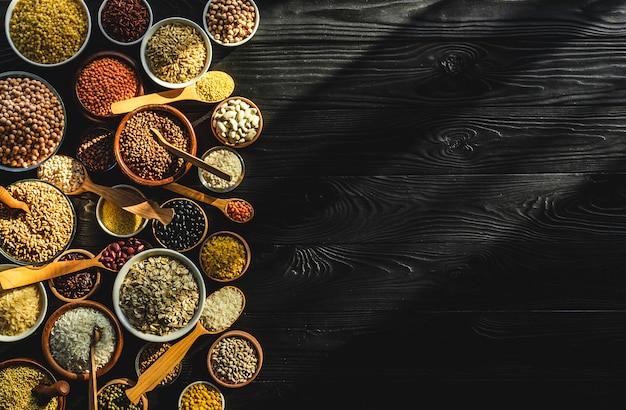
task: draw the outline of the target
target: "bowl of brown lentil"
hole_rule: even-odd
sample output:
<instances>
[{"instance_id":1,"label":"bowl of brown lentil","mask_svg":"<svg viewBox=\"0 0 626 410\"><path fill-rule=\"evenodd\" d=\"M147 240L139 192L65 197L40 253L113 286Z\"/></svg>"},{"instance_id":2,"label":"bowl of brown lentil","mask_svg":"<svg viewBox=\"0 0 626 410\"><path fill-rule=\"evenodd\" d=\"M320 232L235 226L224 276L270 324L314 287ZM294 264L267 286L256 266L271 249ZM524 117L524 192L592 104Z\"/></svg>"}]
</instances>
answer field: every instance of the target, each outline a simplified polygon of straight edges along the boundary
<instances>
[{"instance_id":1,"label":"bowl of brown lentil","mask_svg":"<svg viewBox=\"0 0 626 410\"><path fill-rule=\"evenodd\" d=\"M209 348L207 356L207 365L208 371L217 384L230 388L237 388L245 386L251 383L258 375L261 369L263 362L263 351L259 342L254 336L247 332L240 330L230 330L220 335Z\"/></svg>"},{"instance_id":2,"label":"bowl of brown lentil","mask_svg":"<svg viewBox=\"0 0 626 410\"><path fill-rule=\"evenodd\" d=\"M43 322L47 313L48 303L48 299L46 289L40 281L39 283L29 285L13 289L5 290L0 290L0 342L14 342L22 340L36 332ZM14 264L1 264L0 271L19 266Z\"/></svg>"},{"instance_id":3,"label":"bowl of brown lentil","mask_svg":"<svg viewBox=\"0 0 626 410\"><path fill-rule=\"evenodd\" d=\"M101 271L97 266L80 271L71 273L54 278L48 280L48 285L53 295L63 302L70 302L88 299L94 295L99 288L101 281ZM59 261L89 259L95 257L93 253L84 249L68 249L55 259Z\"/></svg>"},{"instance_id":4,"label":"bowl of brown lentil","mask_svg":"<svg viewBox=\"0 0 626 410\"><path fill-rule=\"evenodd\" d=\"M192 155L196 155L197 147L197 141L195 132L189 120L182 112L175 108L167 105L153 104L140 107L128 113L122 118L114 136L113 147L116 160L121 171L132 181L140 185L149 186L159 186L174 182L183 177L193 165L172 154L163 147L149 130L154 126L170 143Z\"/></svg>"},{"instance_id":5,"label":"bowl of brown lentil","mask_svg":"<svg viewBox=\"0 0 626 410\"><path fill-rule=\"evenodd\" d=\"M234 96L226 99L221 102L215 107L211 116L210 127L213 135L220 143L235 148L243 148L248 146L255 142L259 137L263 128L263 119L258 105L249 99L239 96Z\"/></svg>"},{"instance_id":6,"label":"bowl of brown lentil","mask_svg":"<svg viewBox=\"0 0 626 410\"><path fill-rule=\"evenodd\" d=\"M109 381L97 391L98 410L118 410L122 409L129 410L148 410L148 400L145 394L141 396L139 402L136 404L131 402L124 391L132 387L137 383L127 378L117 378Z\"/></svg>"},{"instance_id":7,"label":"bowl of brown lentil","mask_svg":"<svg viewBox=\"0 0 626 410\"><path fill-rule=\"evenodd\" d=\"M12 172L20 172L32 170L58 151L65 136L67 125L67 118L66 109L61 97L55 88L44 79L34 74L22 71L8 71L0 74L0 99L3 103L0 109L0 170ZM23 140L17 140L15 136L16 131L23 134ZM24 105L23 100L28 100L32 103Z\"/></svg>"},{"instance_id":8,"label":"bowl of brown lentil","mask_svg":"<svg viewBox=\"0 0 626 410\"><path fill-rule=\"evenodd\" d=\"M0 363L0 402L5 409L61 410L66 408L69 385L67 385L51 397L46 405L39 405L36 395L33 394L33 389L40 385L51 386L58 382L50 370L38 361L30 358L22 357L18 357L6 360ZM66 383L64 380L60 383Z\"/></svg>"},{"instance_id":9,"label":"bowl of brown lentil","mask_svg":"<svg viewBox=\"0 0 626 410\"><path fill-rule=\"evenodd\" d=\"M248 242L240 235L234 232L224 230L215 232L210 235L205 239L200 247L199 256L199 263L202 270L208 277L217 282L231 282L241 277L249 268L251 261L251 252Z\"/></svg>"},{"instance_id":10,"label":"bowl of brown lentil","mask_svg":"<svg viewBox=\"0 0 626 410\"><path fill-rule=\"evenodd\" d=\"M143 82L139 73L139 66L133 59L122 53L112 50L97 52L87 57L80 65L74 76L73 98L82 113L86 118L96 122L104 123L108 122L119 121L121 115L112 113L111 107L113 103L139 96L144 94Z\"/></svg>"},{"instance_id":11,"label":"bowl of brown lentil","mask_svg":"<svg viewBox=\"0 0 626 410\"><path fill-rule=\"evenodd\" d=\"M212 58L212 52L211 43L207 34L198 24L188 19L180 17L170 17L155 23L148 31L142 40L140 48L140 60L145 71L152 81L163 87L172 89L181 88L194 84L208 71Z\"/></svg>"},{"instance_id":12,"label":"bowl of brown lentil","mask_svg":"<svg viewBox=\"0 0 626 410\"><path fill-rule=\"evenodd\" d=\"M221 391L213 384L207 381L195 381L184 388L179 397L178 404L178 410L188 410L196 408L194 403L202 403L202 408L217 410L223 410L225 407L225 399Z\"/></svg>"},{"instance_id":13,"label":"bowl of brown lentil","mask_svg":"<svg viewBox=\"0 0 626 410\"><path fill-rule=\"evenodd\" d=\"M73 60L86 48L92 29L90 13L87 4L82 0L12 0L7 9L5 19L5 32L10 46L17 55L25 61L33 65L41 67L56 67L67 63Z\"/></svg>"},{"instance_id":14,"label":"bowl of brown lentil","mask_svg":"<svg viewBox=\"0 0 626 410\"><path fill-rule=\"evenodd\" d=\"M203 13L203 25L211 40L220 45L228 47L232 47L241 45L249 41L255 35L260 23L260 16L258 7L253 0L211 0L206 3Z\"/></svg>"},{"instance_id":15,"label":"bowl of brown lentil","mask_svg":"<svg viewBox=\"0 0 626 410\"><path fill-rule=\"evenodd\" d=\"M125 46L137 44L141 41L153 22L153 13L150 5L147 0L107 0L102 2L98 11L98 25L103 36L114 44Z\"/></svg>"}]
</instances>

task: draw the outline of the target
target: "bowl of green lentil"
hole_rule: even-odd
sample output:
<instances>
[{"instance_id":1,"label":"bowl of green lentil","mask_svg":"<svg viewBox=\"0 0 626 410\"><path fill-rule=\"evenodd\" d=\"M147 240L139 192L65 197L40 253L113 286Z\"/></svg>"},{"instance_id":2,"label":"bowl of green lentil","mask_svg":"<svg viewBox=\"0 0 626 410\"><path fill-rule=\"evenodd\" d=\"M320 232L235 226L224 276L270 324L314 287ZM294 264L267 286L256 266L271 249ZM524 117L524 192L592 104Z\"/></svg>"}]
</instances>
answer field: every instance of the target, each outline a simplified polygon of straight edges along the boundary
<instances>
[{"instance_id":1,"label":"bowl of green lentil","mask_svg":"<svg viewBox=\"0 0 626 410\"><path fill-rule=\"evenodd\" d=\"M207 381L195 381L184 388L179 397L178 404L178 410L190 410L198 408L217 410L223 410L225 407L225 399L221 391L214 384ZM197 406L201 403L201 407Z\"/></svg>"},{"instance_id":2,"label":"bowl of green lentil","mask_svg":"<svg viewBox=\"0 0 626 410\"><path fill-rule=\"evenodd\" d=\"M139 403L136 404L131 402L126 395L125 391L135 385L137 383L127 378L117 378L109 381L97 391L98 410L148 410L148 400L145 394L140 397Z\"/></svg>"},{"instance_id":3,"label":"bowl of green lentil","mask_svg":"<svg viewBox=\"0 0 626 410\"><path fill-rule=\"evenodd\" d=\"M205 239L200 247L199 256L200 266L205 275L217 282L230 282L239 278L248 270L251 260L251 252L248 242L240 235L234 232L225 230L214 232Z\"/></svg>"},{"instance_id":4,"label":"bowl of green lentil","mask_svg":"<svg viewBox=\"0 0 626 410\"><path fill-rule=\"evenodd\" d=\"M67 122L67 115L65 106L60 95L52 85L38 75L22 71L9 71L0 74L0 100L2 104L0 111L0 170L11 172L22 172L34 169L57 152L66 134ZM22 134L24 138L20 141L15 136L16 131ZM23 100L30 100L30 104L24 104Z\"/></svg>"},{"instance_id":5,"label":"bowl of green lentil","mask_svg":"<svg viewBox=\"0 0 626 410\"><path fill-rule=\"evenodd\" d=\"M86 48L92 29L90 13L87 4L82 0L12 0L9 4L5 17L5 32L10 46L17 55L25 61L33 65L41 67L53 67L65 64L73 60Z\"/></svg>"},{"instance_id":6,"label":"bowl of green lentil","mask_svg":"<svg viewBox=\"0 0 626 410\"><path fill-rule=\"evenodd\" d=\"M0 402L4 409L22 409L45 410L62 410L66 408L67 400L66 394L60 394L51 398L46 404L40 406L37 402L36 397L31 391L40 384L49 385L53 385L57 381L52 372L39 362L33 359L24 357L19 357L6 360L0 363Z\"/></svg>"}]
</instances>

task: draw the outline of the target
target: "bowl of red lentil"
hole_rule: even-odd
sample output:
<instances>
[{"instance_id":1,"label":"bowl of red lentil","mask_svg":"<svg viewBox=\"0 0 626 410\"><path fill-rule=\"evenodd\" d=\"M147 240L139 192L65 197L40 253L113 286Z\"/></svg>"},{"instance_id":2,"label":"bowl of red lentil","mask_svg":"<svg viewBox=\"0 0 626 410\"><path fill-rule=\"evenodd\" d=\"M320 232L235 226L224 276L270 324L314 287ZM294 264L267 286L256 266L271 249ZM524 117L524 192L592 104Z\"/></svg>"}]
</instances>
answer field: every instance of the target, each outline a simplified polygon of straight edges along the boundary
<instances>
[{"instance_id":1,"label":"bowl of red lentil","mask_svg":"<svg viewBox=\"0 0 626 410\"><path fill-rule=\"evenodd\" d=\"M179 110L168 105L150 104L138 108L126 114L122 119L116 131L113 143L113 147L116 160L120 169L131 181L143 186L159 186L174 182L183 177L191 168L192 164L172 154L163 147L149 130L154 126L173 145L195 156L197 149L197 141L194 129L187 117Z\"/></svg>"},{"instance_id":2,"label":"bowl of red lentil","mask_svg":"<svg viewBox=\"0 0 626 410\"><path fill-rule=\"evenodd\" d=\"M249 99L239 96L233 96L226 99L216 105L211 116L210 123L210 127L213 135L220 143L233 148L243 148L248 146L255 142L259 137L263 128L263 119L258 105Z\"/></svg>"},{"instance_id":3,"label":"bowl of red lentil","mask_svg":"<svg viewBox=\"0 0 626 410\"><path fill-rule=\"evenodd\" d=\"M85 167L89 172L105 172L114 168L117 164L114 153L113 143L115 131L109 128L101 126L87 128L81 136L79 143L76 148L76 157Z\"/></svg>"},{"instance_id":4,"label":"bowl of red lentil","mask_svg":"<svg viewBox=\"0 0 626 410\"><path fill-rule=\"evenodd\" d=\"M50 370L37 360L24 357L17 357L0 362L0 402L5 409L26 409L65 410L67 402L67 394L69 393L70 387L67 382L62 381L63 387L59 386L58 395L51 397L46 406L39 406L37 402L37 397L33 393L33 389L40 385L44 385L49 386L55 384L57 380Z\"/></svg>"},{"instance_id":5,"label":"bowl of red lentil","mask_svg":"<svg viewBox=\"0 0 626 410\"><path fill-rule=\"evenodd\" d=\"M182 88L194 84L208 71L212 58L212 52L211 43L207 34L196 22L180 17L171 17L162 20L152 25L141 41L140 52L140 60L145 72L153 82L160 86L171 89Z\"/></svg>"},{"instance_id":6,"label":"bowl of red lentil","mask_svg":"<svg viewBox=\"0 0 626 410\"><path fill-rule=\"evenodd\" d=\"M73 60L86 48L92 29L90 13L87 4L82 0L12 0L9 4L5 17L5 32L10 46L17 55L25 61L33 65L41 67L56 67L67 63Z\"/></svg>"},{"instance_id":7,"label":"bowl of red lentil","mask_svg":"<svg viewBox=\"0 0 626 410\"><path fill-rule=\"evenodd\" d=\"M87 57L81 64L77 70L74 77L73 97L82 114L87 118L93 121L103 123L112 122L121 118L121 114L113 114L110 107L114 103L135 97L144 94L143 82L139 73L139 66L133 59L122 53L112 50L97 52Z\"/></svg>"},{"instance_id":8,"label":"bowl of red lentil","mask_svg":"<svg viewBox=\"0 0 626 410\"><path fill-rule=\"evenodd\" d=\"M193 403L202 403L202 408L217 410L223 410L225 407L225 399L221 391L213 384L207 381L195 381L184 388L179 397L178 404L178 410L187 410L197 408Z\"/></svg>"},{"instance_id":9,"label":"bowl of red lentil","mask_svg":"<svg viewBox=\"0 0 626 410\"><path fill-rule=\"evenodd\" d=\"M83 300L91 298L98 291L101 281L101 271L97 266L80 271L71 273L54 278L48 279L48 285L52 294L57 298L63 302L70 302ZM84 249L68 249L54 260L59 261L90 259L96 256L91 252Z\"/></svg>"},{"instance_id":10,"label":"bowl of red lentil","mask_svg":"<svg viewBox=\"0 0 626 410\"><path fill-rule=\"evenodd\" d=\"M230 330L220 335L209 348L207 356L207 365L208 371L217 384L229 388L239 388L247 385L256 379L261 369L263 362L263 350L258 340L250 333L240 330Z\"/></svg>"},{"instance_id":11,"label":"bowl of red lentil","mask_svg":"<svg viewBox=\"0 0 626 410\"><path fill-rule=\"evenodd\" d=\"M199 254L199 263L204 274L213 280L219 282L231 282L241 277L249 268L251 261L251 252L248 242L240 235L234 232L224 230L215 232L210 235L205 239L200 247Z\"/></svg>"},{"instance_id":12,"label":"bowl of red lentil","mask_svg":"<svg viewBox=\"0 0 626 410\"><path fill-rule=\"evenodd\" d=\"M52 85L42 78L34 74L22 71L9 71L0 74L0 101L2 101L2 115L0 115L0 170L11 172L22 172L34 169L57 152L66 134L67 122L67 115L65 106L60 95ZM15 131L22 133L24 138L21 142L15 139ZM32 104L22 105L25 99L30 100Z\"/></svg>"},{"instance_id":13,"label":"bowl of red lentil","mask_svg":"<svg viewBox=\"0 0 626 410\"><path fill-rule=\"evenodd\" d=\"M147 0L107 0L102 2L98 11L98 25L103 36L114 44L125 46L133 45L139 43L153 23L153 13L150 5Z\"/></svg>"},{"instance_id":14,"label":"bowl of red lentil","mask_svg":"<svg viewBox=\"0 0 626 410\"><path fill-rule=\"evenodd\" d=\"M203 25L211 40L220 45L228 47L233 47L241 45L247 42L255 35L260 23L260 16L258 7L253 0L211 0L207 2L203 11Z\"/></svg>"}]
</instances>

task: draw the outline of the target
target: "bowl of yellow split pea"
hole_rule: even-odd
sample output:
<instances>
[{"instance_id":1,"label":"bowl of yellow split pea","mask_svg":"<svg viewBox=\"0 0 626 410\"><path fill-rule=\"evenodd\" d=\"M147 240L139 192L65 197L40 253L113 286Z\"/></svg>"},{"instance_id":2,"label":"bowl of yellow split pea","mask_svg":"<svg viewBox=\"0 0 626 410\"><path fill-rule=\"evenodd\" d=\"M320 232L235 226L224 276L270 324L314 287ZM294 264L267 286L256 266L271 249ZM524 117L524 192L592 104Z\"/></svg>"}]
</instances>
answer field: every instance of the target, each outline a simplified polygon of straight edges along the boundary
<instances>
[{"instance_id":1,"label":"bowl of yellow split pea","mask_svg":"<svg viewBox=\"0 0 626 410\"><path fill-rule=\"evenodd\" d=\"M7 9L5 17L5 32L10 46L15 53L25 61L36 66L45 67L52 67L65 64L74 59L86 48L92 29L91 18L89 9L84 0L12 0Z\"/></svg>"},{"instance_id":2,"label":"bowl of yellow split pea","mask_svg":"<svg viewBox=\"0 0 626 410\"><path fill-rule=\"evenodd\" d=\"M129 238L138 234L147 226L149 220L132 213L101 197L100 197L96 206L96 219L102 230L109 235L120 238ZM131 190L136 192L145 198L142 192L136 188L130 185L121 184L113 186L114 189L127 190Z\"/></svg>"}]
</instances>

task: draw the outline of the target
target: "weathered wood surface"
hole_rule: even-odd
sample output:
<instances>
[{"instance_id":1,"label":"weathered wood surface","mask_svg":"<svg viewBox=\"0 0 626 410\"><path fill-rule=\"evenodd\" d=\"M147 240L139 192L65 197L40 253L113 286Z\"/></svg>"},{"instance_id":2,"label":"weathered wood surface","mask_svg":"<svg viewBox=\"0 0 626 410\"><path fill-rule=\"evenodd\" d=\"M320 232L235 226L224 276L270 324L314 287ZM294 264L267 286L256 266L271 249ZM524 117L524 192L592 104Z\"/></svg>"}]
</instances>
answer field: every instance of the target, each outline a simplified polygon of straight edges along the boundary
<instances>
[{"instance_id":1,"label":"weathered wood surface","mask_svg":"<svg viewBox=\"0 0 626 410\"><path fill-rule=\"evenodd\" d=\"M626 108L626 1L383 1L259 1L261 26L252 42L232 50L214 46L213 68L229 72L236 80L236 93L258 102L266 124L261 140L241 152L246 162L246 179L234 193L256 205L254 222L234 226L207 205L212 230L233 229L249 239L254 256L250 271L237 283L248 297L246 311L235 327L252 332L264 345L266 362L258 379L247 388L225 391L228 409L355 408L423 408L612 407L624 404L626 320ZM0 71L23 69L43 76L61 92L69 108L69 133L62 149L71 153L79 133L90 124L71 105L71 74L77 63L61 69L37 70L17 58L8 46L3 31L0 35ZM213 336L198 340L186 358L183 376L170 388L150 392L151 410L172 409L184 384L209 377L203 361ZM98 252L112 239L99 232L93 216L96 196L87 194L72 198L80 219L74 246ZM177 14L201 22L202 0L152 0L156 20ZM0 359L25 356L43 360L37 334L25 343L0 346ZM128 335L123 359L107 377L134 377L132 360L141 343ZM85 409L87 386L73 383L69 409ZM175 103L195 122L213 107L194 103ZM201 151L215 144L205 121L196 125ZM112 48L95 29L89 51ZM110 304L111 276L106 278L96 299ZM93 178L97 183L128 182L117 172ZM144 190L151 196L164 200L172 194L157 188ZM202 190L194 171L183 182ZM1 173L3 185L24 176ZM94 16L100 2L87 1ZM138 48L121 49L137 58ZM3 14L9 1L0 1Z\"/></svg>"}]
</instances>

